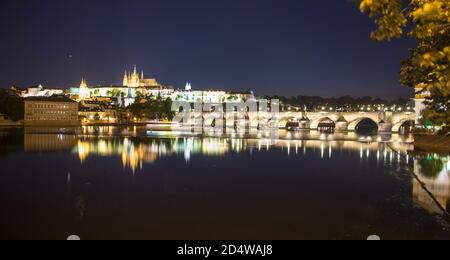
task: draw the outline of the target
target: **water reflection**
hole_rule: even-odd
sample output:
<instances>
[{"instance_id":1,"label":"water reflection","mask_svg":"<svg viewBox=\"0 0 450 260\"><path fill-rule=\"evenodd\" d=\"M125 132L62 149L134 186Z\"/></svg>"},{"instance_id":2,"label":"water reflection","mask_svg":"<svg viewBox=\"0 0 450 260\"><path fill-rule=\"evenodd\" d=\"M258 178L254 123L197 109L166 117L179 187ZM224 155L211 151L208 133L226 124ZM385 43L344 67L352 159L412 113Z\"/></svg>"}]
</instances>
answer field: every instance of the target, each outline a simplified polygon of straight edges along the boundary
<instances>
[{"instance_id":1,"label":"water reflection","mask_svg":"<svg viewBox=\"0 0 450 260\"><path fill-rule=\"evenodd\" d=\"M212 132L198 137L191 133L155 132L142 127L130 128L97 128L52 130L44 129L28 129L17 131L0 131L0 159L5 170L0 173L2 189L10 200L3 202L4 219L15 220L15 229L3 228L1 233L7 238L27 223L31 223L30 234L43 234L33 229L41 226L48 229L58 224L57 230L67 230L67 223L73 223L74 231L87 230L93 234L109 234L113 227L135 234L137 225L144 227L139 234L145 238L180 238L179 234L192 234L201 230L205 235L198 238L208 238L212 230L224 235L217 238L260 238L259 232L269 229L264 238L302 238L306 237L345 238L359 238L376 233L389 238L435 238L448 237L449 233L441 223L433 224L442 217L435 215L449 209L450 189L449 158L435 155L419 155L411 153L413 136L385 135L330 134L315 132L280 132L278 139L271 139L267 132L225 134ZM24 209L18 209L15 201L26 201ZM246 232L251 236L226 236L226 234L242 234ZM37 220L35 212L48 214ZM30 217L22 222L17 216ZM334 217L324 219L331 211ZM66 216L66 221L60 220L60 216ZM327 227L322 235L324 223Z\"/></svg>"},{"instance_id":2,"label":"water reflection","mask_svg":"<svg viewBox=\"0 0 450 260\"><path fill-rule=\"evenodd\" d=\"M288 156L299 155L305 155L309 152L314 152L319 151L322 159L333 158L333 152L339 151L354 152L359 152L361 160L366 159L375 159L380 162L384 161L388 162L401 161L405 159L408 163L410 160L408 153L409 146L395 147L399 150L394 150L392 145L387 143L346 141L315 140L251 139L233 138L197 137L171 138L167 137L161 138L135 138L131 137L115 138L82 137L78 141L76 146L72 152L77 153L81 163L87 160L91 156L116 156L122 159L123 166L132 169L133 172L138 169L142 169L143 164L151 164L162 158L175 155L183 155L187 164L191 161L193 156L197 155L208 156L224 156L230 152L239 153L252 153L256 150L260 152L276 149L283 150Z\"/></svg>"},{"instance_id":3,"label":"water reflection","mask_svg":"<svg viewBox=\"0 0 450 260\"><path fill-rule=\"evenodd\" d=\"M143 168L144 164L152 164L165 157L178 155L183 156L186 163L190 163L195 155L208 156L224 156L229 153L239 153L268 152L274 149L282 150L288 156L305 156L311 153L317 153L322 160L332 159L334 153L359 153L360 160L375 160L379 163L397 163L404 162L408 164L413 163L414 171L426 188L416 179L413 180L413 200L431 213L442 213L442 209L448 210L450 198L450 164L449 159L437 156L414 157L408 152L414 148L409 144L411 137L402 138L401 136L359 136L355 134L337 134L309 133L304 134L281 133L280 139L275 140L263 138L261 133L254 138L250 136L248 138L192 137L179 138L175 137L151 138L144 139L140 138L127 137L121 140L115 138L111 139L85 138L79 140L73 152L78 154L80 162L84 162L88 157L96 155L101 156L116 156L121 158L123 167L131 169L133 173ZM440 203L438 207L433 197ZM312 139L297 139L302 137Z\"/></svg>"},{"instance_id":4,"label":"water reflection","mask_svg":"<svg viewBox=\"0 0 450 260\"><path fill-rule=\"evenodd\" d=\"M269 152L273 150L280 150L288 156L305 156L313 154L323 160L327 160L343 153L356 153L361 161L375 160L376 162L389 164L403 162L411 165L417 178L413 180L413 200L433 214L449 209L450 191L450 158L434 155L411 155L413 136L389 135L376 135L362 136L355 133L325 133L310 131L290 132L280 131L278 139L270 139L269 132L223 134L214 132L206 133L203 137L193 136L188 132L183 133L165 132L153 132L144 127L84 127L82 128L28 128L24 130L13 129L0 131L0 138L2 145L0 153L7 153L14 150L13 142L19 142L22 136L25 152L39 152L70 151L78 157L81 165L94 156L118 158L125 169L129 169L134 174L143 169L146 164L152 164L167 157L178 156L188 164L195 160L195 156L214 157L221 157L231 153L241 154L247 152L250 156L255 152Z\"/></svg>"},{"instance_id":5,"label":"water reflection","mask_svg":"<svg viewBox=\"0 0 450 260\"><path fill-rule=\"evenodd\" d=\"M417 177L413 183L413 192L414 200L431 213L441 213L442 210L449 211L450 207L450 161L449 157L445 157L433 155L427 155L425 156L417 156L414 162L414 171Z\"/></svg>"},{"instance_id":6,"label":"water reflection","mask_svg":"<svg viewBox=\"0 0 450 260\"><path fill-rule=\"evenodd\" d=\"M24 145L25 151L29 152L38 151L48 151L67 150L71 149L76 145L77 141L77 137L73 135L55 134L24 134Z\"/></svg>"}]
</instances>

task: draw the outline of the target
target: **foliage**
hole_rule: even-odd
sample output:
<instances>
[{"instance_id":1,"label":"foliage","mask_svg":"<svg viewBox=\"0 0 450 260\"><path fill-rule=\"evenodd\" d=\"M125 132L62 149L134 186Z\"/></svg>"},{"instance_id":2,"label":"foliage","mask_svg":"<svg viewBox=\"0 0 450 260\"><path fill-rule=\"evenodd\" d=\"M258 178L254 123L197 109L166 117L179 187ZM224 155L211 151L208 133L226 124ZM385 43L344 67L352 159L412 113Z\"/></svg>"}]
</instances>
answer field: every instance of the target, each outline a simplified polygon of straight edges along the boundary
<instances>
[{"instance_id":1,"label":"foliage","mask_svg":"<svg viewBox=\"0 0 450 260\"><path fill-rule=\"evenodd\" d=\"M126 110L124 108L120 108L120 106L117 110L117 119L120 124L124 124L128 122L129 119L128 118Z\"/></svg>"},{"instance_id":2,"label":"foliage","mask_svg":"<svg viewBox=\"0 0 450 260\"><path fill-rule=\"evenodd\" d=\"M444 113L440 112L436 112L435 110L428 108L423 112L423 116L421 120L421 124L425 126L442 125L446 125L449 121L450 123L450 114L449 110Z\"/></svg>"},{"instance_id":3,"label":"foliage","mask_svg":"<svg viewBox=\"0 0 450 260\"><path fill-rule=\"evenodd\" d=\"M144 102L136 102L128 107L129 110L134 117L139 118L144 118L154 120L172 120L176 113L172 109L172 100L168 99L164 100L159 96L155 98L150 96L148 97L144 97L141 99L146 101Z\"/></svg>"},{"instance_id":4,"label":"foliage","mask_svg":"<svg viewBox=\"0 0 450 260\"><path fill-rule=\"evenodd\" d=\"M126 96L126 93L122 92L123 91L116 89L112 89L114 90L108 90L107 93L106 93L108 97L115 97L117 98Z\"/></svg>"},{"instance_id":5,"label":"foliage","mask_svg":"<svg viewBox=\"0 0 450 260\"><path fill-rule=\"evenodd\" d=\"M401 38L405 33L417 40L417 47L410 52L410 56L407 60L402 62L402 68L400 72L401 83L406 86L423 88L422 92L430 92L431 94L427 103L429 106L424 115L426 119L437 125L448 125L448 106L450 94L450 1L446 0L359 0L361 12L367 12L370 18L374 19L378 27L371 35L372 39L379 41L389 41L395 38Z\"/></svg>"},{"instance_id":6,"label":"foliage","mask_svg":"<svg viewBox=\"0 0 450 260\"><path fill-rule=\"evenodd\" d=\"M229 101L233 102L238 100L240 98L236 95L230 95L227 99L227 101Z\"/></svg>"},{"instance_id":7,"label":"foliage","mask_svg":"<svg viewBox=\"0 0 450 260\"><path fill-rule=\"evenodd\" d=\"M179 101L183 100L183 95L180 94L179 93L175 99L175 101Z\"/></svg>"},{"instance_id":8,"label":"foliage","mask_svg":"<svg viewBox=\"0 0 450 260\"><path fill-rule=\"evenodd\" d=\"M422 174L431 178L437 178L439 175L443 170L445 166L444 162L442 160L436 159L430 156L429 156L419 160L420 167L421 165Z\"/></svg>"},{"instance_id":9,"label":"foliage","mask_svg":"<svg viewBox=\"0 0 450 260\"><path fill-rule=\"evenodd\" d=\"M22 120L24 117L24 104L23 99L19 97L10 91L4 89L0 89L0 113L1 113L9 117L11 120L16 121Z\"/></svg>"}]
</instances>

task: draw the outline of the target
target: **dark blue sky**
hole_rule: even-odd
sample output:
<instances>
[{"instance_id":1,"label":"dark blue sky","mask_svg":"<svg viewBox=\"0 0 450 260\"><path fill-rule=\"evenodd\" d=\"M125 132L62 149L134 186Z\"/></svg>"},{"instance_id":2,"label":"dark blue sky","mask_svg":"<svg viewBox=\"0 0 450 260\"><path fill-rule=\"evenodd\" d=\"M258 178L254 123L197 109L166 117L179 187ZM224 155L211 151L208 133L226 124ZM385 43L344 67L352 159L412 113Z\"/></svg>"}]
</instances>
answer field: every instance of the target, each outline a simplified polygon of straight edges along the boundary
<instances>
[{"instance_id":1,"label":"dark blue sky","mask_svg":"<svg viewBox=\"0 0 450 260\"><path fill-rule=\"evenodd\" d=\"M374 43L368 37L375 24L364 15L359 13L358 7L347 0L105 0L16 0L3 3L0 12L0 86L8 87L14 84L23 87L41 83L45 85L65 88L79 84L81 77L86 77L89 84L120 84L125 69L130 69L135 64L144 69L147 76L154 76L162 83L183 87L186 81L191 81L194 88L220 88L228 90L253 90L258 94L341 96L348 94L356 96L370 95L389 98L411 96L412 90L399 86L398 75L401 59L407 56L407 49L415 44L407 39L384 43Z\"/></svg>"}]
</instances>

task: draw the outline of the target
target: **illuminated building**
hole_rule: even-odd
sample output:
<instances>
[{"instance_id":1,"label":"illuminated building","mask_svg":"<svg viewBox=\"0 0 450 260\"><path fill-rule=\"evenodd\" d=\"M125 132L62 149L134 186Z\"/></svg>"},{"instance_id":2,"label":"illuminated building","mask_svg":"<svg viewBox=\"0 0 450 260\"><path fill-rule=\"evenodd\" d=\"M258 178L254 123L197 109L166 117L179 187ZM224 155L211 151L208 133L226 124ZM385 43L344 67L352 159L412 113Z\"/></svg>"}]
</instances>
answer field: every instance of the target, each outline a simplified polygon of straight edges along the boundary
<instances>
[{"instance_id":1,"label":"illuminated building","mask_svg":"<svg viewBox=\"0 0 450 260\"><path fill-rule=\"evenodd\" d=\"M78 103L64 96L54 96L50 97L33 97L25 99L25 116L24 121L25 125L35 126L44 125L48 126L49 125L66 126L75 125L79 125L78 116Z\"/></svg>"},{"instance_id":2,"label":"illuminated building","mask_svg":"<svg viewBox=\"0 0 450 260\"><path fill-rule=\"evenodd\" d=\"M142 70L140 76L137 71L137 67L135 65L133 73L128 73L126 70L125 72L123 80L123 86L129 87L132 88L161 88L161 86L157 81L157 80L153 78L145 79L144 77L144 73Z\"/></svg>"},{"instance_id":3,"label":"illuminated building","mask_svg":"<svg viewBox=\"0 0 450 260\"><path fill-rule=\"evenodd\" d=\"M173 100L194 103L198 101L202 101L204 103L223 103L244 102L248 100L251 100L255 98L253 92L250 91L246 92L228 92L220 90L193 90L191 83L187 83L184 90L178 90L174 91L170 98Z\"/></svg>"},{"instance_id":4,"label":"illuminated building","mask_svg":"<svg viewBox=\"0 0 450 260\"><path fill-rule=\"evenodd\" d=\"M166 88L159 84L155 78L144 78L143 71L139 75L135 66L133 73L125 72L123 79L123 85L119 86L110 85L106 86L88 86L85 79L83 79L79 87L70 89L71 94L77 101L105 98L115 98L123 106L127 107L135 102L136 97L141 96L160 96L164 98L171 97L174 90L171 88Z\"/></svg>"},{"instance_id":5,"label":"illuminated building","mask_svg":"<svg viewBox=\"0 0 450 260\"><path fill-rule=\"evenodd\" d=\"M415 99L414 97L415 105L416 119L415 121L416 125L420 125L420 120L421 122L423 112L426 108L425 102L427 98L429 98L431 95L432 94L428 91L424 91L425 86L421 85L419 85L419 86L415 88Z\"/></svg>"},{"instance_id":6,"label":"illuminated building","mask_svg":"<svg viewBox=\"0 0 450 260\"><path fill-rule=\"evenodd\" d=\"M224 91L216 91L212 90L206 91L196 91L191 89L193 88L188 88L191 90L178 90L173 93L172 99L178 101L182 101L192 103L194 103L198 101L202 101L204 103L224 103L225 101L226 92Z\"/></svg>"},{"instance_id":7,"label":"illuminated building","mask_svg":"<svg viewBox=\"0 0 450 260\"><path fill-rule=\"evenodd\" d=\"M90 99L91 97L91 93L89 88L87 84L85 79L83 78L79 88L79 99L82 100Z\"/></svg>"},{"instance_id":8,"label":"illuminated building","mask_svg":"<svg viewBox=\"0 0 450 260\"><path fill-rule=\"evenodd\" d=\"M33 86L26 89L21 89L14 87L10 88L15 92L19 95L19 96L23 98L34 97L50 97L54 95L62 95L64 94L64 90L60 89L52 89L46 88L41 85L37 85L39 86Z\"/></svg>"},{"instance_id":9,"label":"illuminated building","mask_svg":"<svg viewBox=\"0 0 450 260\"><path fill-rule=\"evenodd\" d=\"M157 79L151 78L145 78L143 72L138 73L136 65L132 73L125 71L123 78L122 86L88 86L86 81L83 77L81 84L78 88L72 88L70 92L72 97L78 101L87 100L96 100L100 98L115 98L122 106L126 107L134 103L137 96L147 96L160 97L165 100L169 98L173 100L194 103L200 100L205 103L243 102L254 98L253 92L234 92L230 93L222 90L193 90L191 83L187 83L184 89L180 89L176 90L171 87L165 87L158 83Z\"/></svg>"},{"instance_id":10,"label":"illuminated building","mask_svg":"<svg viewBox=\"0 0 450 260\"><path fill-rule=\"evenodd\" d=\"M111 104L111 99L109 98L103 99L101 98L97 100L84 100L80 101L79 106L79 117L82 124L101 123L117 123L117 106Z\"/></svg>"},{"instance_id":11,"label":"illuminated building","mask_svg":"<svg viewBox=\"0 0 450 260\"><path fill-rule=\"evenodd\" d=\"M102 110L97 110L99 111L91 110L80 110L78 113L81 119L82 124L97 123L116 123L117 121L117 113L115 109L104 109Z\"/></svg>"}]
</instances>

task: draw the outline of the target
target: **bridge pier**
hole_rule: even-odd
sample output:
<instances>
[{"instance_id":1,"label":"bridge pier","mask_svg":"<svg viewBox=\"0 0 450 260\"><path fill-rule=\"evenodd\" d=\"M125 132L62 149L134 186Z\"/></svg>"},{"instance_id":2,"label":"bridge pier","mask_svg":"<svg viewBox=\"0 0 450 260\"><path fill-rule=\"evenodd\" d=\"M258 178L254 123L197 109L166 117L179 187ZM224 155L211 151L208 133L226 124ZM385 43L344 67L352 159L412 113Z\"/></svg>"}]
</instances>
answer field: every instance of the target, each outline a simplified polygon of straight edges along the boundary
<instances>
[{"instance_id":1,"label":"bridge pier","mask_svg":"<svg viewBox=\"0 0 450 260\"><path fill-rule=\"evenodd\" d=\"M389 123L381 122L378 125L378 132L384 133L393 132L392 129L393 125Z\"/></svg>"},{"instance_id":2,"label":"bridge pier","mask_svg":"<svg viewBox=\"0 0 450 260\"><path fill-rule=\"evenodd\" d=\"M345 121L338 122L340 121L336 122L336 131L339 132L347 132L348 130L348 123Z\"/></svg>"}]
</instances>

